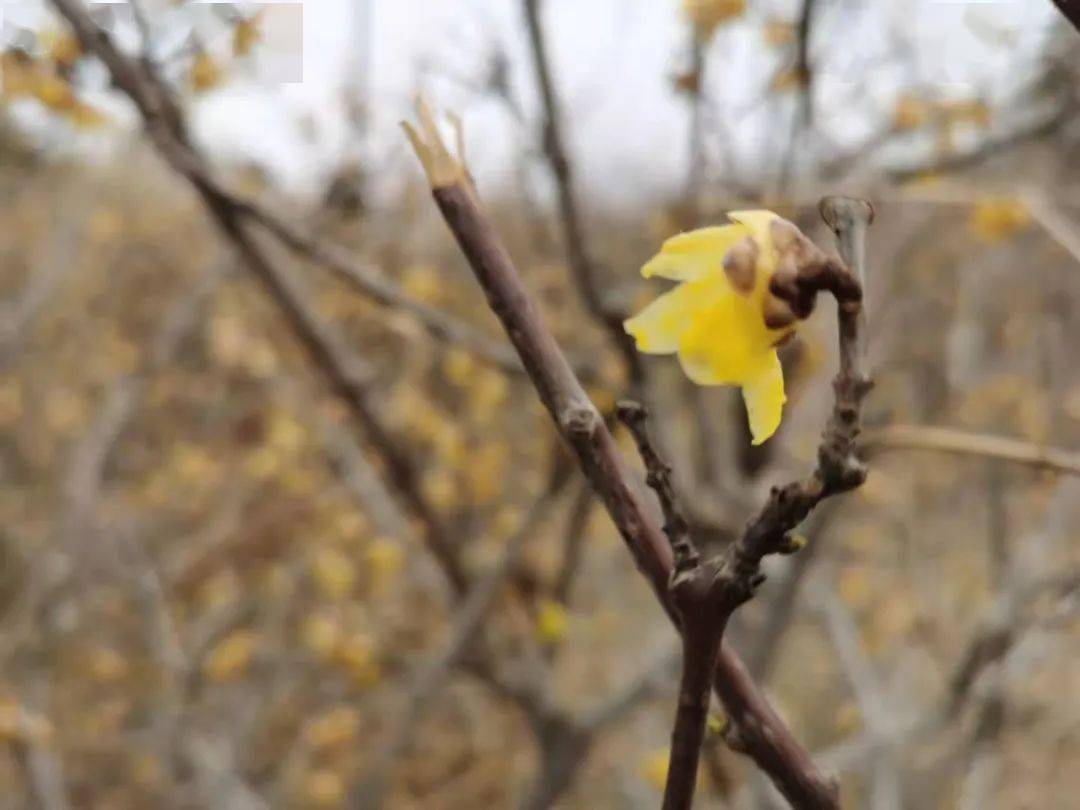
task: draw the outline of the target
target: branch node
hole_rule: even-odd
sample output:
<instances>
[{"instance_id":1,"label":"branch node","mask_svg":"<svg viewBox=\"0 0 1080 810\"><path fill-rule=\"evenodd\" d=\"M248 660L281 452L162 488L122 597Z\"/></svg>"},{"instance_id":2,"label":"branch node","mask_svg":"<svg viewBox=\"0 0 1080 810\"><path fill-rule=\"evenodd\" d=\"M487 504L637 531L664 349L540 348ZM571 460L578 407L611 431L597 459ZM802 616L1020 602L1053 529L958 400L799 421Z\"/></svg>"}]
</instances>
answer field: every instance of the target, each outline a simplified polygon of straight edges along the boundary
<instances>
[{"instance_id":1,"label":"branch node","mask_svg":"<svg viewBox=\"0 0 1080 810\"><path fill-rule=\"evenodd\" d=\"M565 432L577 438L589 438L595 433L602 420L593 406L582 404L576 404L565 407L559 414L560 423Z\"/></svg>"}]
</instances>

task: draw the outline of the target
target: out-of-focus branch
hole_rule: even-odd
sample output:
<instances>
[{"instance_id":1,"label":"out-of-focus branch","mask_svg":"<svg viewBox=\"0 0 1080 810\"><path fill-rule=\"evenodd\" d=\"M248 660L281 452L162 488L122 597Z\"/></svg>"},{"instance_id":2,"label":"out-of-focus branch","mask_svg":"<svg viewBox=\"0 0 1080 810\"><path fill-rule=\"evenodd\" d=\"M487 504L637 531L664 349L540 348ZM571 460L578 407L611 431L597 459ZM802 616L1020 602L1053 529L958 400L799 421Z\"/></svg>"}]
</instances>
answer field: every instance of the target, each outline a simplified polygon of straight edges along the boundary
<instances>
[{"instance_id":1,"label":"out-of-focus branch","mask_svg":"<svg viewBox=\"0 0 1080 810\"><path fill-rule=\"evenodd\" d=\"M772 600L768 604L766 614L759 626L755 627L751 640L752 645L745 657L753 677L765 682L769 680L787 630L796 614L795 609L802 584L818 558L822 543L820 539L829 525L835 512L835 502L827 502L819 506L801 529L806 545L797 555L793 555L788 569L781 582L774 583Z\"/></svg>"},{"instance_id":2,"label":"out-of-focus branch","mask_svg":"<svg viewBox=\"0 0 1080 810\"><path fill-rule=\"evenodd\" d=\"M588 483L583 482L575 496L567 520L563 536L563 546L559 569L552 587L552 599L561 604L568 601L580 570L584 555L585 537L595 495Z\"/></svg>"},{"instance_id":3,"label":"out-of-focus branch","mask_svg":"<svg viewBox=\"0 0 1080 810\"><path fill-rule=\"evenodd\" d=\"M967 705L975 686L987 669L1005 660L1021 640L1039 621L1029 608L1039 595L1050 594L1059 601L1075 603L1075 595L1080 586L1080 571L1070 570L1058 575L1043 577L1002 595L989 606L985 616L962 649L944 682L946 687L939 701L926 711L913 717L905 717L890 729L886 738L868 730L820 752L819 759L841 772L852 769L885 745L897 747L924 741L950 724Z\"/></svg>"},{"instance_id":4,"label":"out-of-focus branch","mask_svg":"<svg viewBox=\"0 0 1080 810\"><path fill-rule=\"evenodd\" d=\"M976 148L962 153L947 155L931 162L895 168L887 172L889 179L899 183L926 175L938 175L976 167L1024 142L1052 135L1076 115L1076 103L1062 103L1053 113L1018 128L1013 132L989 139ZM1076 0L1066 0L1071 3Z\"/></svg>"},{"instance_id":5,"label":"out-of-focus branch","mask_svg":"<svg viewBox=\"0 0 1080 810\"><path fill-rule=\"evenodd\" d=\"M599 495L637 563L670 616L675 617L667 585L673 565L673 556L668 542L627 473L613 436L571 369L475 195L464 166L448 150L428 109L420 104L420 131L407 126L407 131L428 176L435 201L517 351L559 433L575 453L586 476ZM751 680L735 654L722 649L717 663L716 688L738 729L745 748L793 804L802 807L836 807L836 785L820 773Z\"/></svg>"},{"instance_id":6,"label":"out-of-focus branch","mask_svg":"<svg viewBox=\"0 0 1080 810\"><path fill-rule=\"evenodd\" d=\"M624 314L611 306L604 298L598 277L598 267L586 244L583 219L574 186L573 172L561 126L561 114L540 16L540 0L523 0L533 67L539 87L544 111L543 148L557 186L559 211L569 266L575 283L590 314L607 330L623 358L632 383L639 383L643 373L643 366L634 346L634 341L623 329Z\"/></svg>"},{"instance_id":7,"label":"out-of-focus branch","mask_svg":"<svg viewBox=\"0 0 1080 810\"><path fill-rule=\"evenodd\" d=\"M1019 464L1066 475L1080 475L1080 454L1019 440L940 427L911 425L894 425L867 431L863 442L868 454L899 449L932 451L985 458Z\"/></svg>"},{"instance_id":8,"label":"out-of-focus branch","mask_svg":"<svg viewBox=\"0 0 1080 810\"><path fill-rule=\"evenodd\" d=\"M115 85L133 100L157 149L175 171L186 177L201 197L209 214L248 268L274 300L307 353L343 401L384 464L390 481L406 506L422 524L426 542L442 568L455 594L462 595L467 587L466 571L437 513L421 491L419 479L410 458L391 435L371 398L368 369L344 350L339 338L301 295L294 280L270 257L248 227L244 211L214 183L206 163L191 142L182 112L164 81L154 72L147 61L137 61L122 53L113 43L109 35L91 20L81 0L53 0L53 5L68 22L85 49L97 55L107 67Z\"/></svg>"},{"instance_id":9,"label":"out-of-focus branch","mask_svg":"<svg viewBox=\"0 0 1080 810\"><path fill-rule=\"evenodd\" d=\"M803 0L796 29L796 61L793 69L798 86L798 97L797 108L793 116L788 146L781 165L779 184L781 191L786 190L794 170L801 136L813 121L813 83L814 77L810 60L810 43L817 0Z\"/></svg>"},{"instance_id":10,"label":"out-of-focus branch","mask_svg":"<svg viewBox=\"0 0 1080 810\"><path fill-rule=\"evenodd\" d=\"M408 313L437 341L461 346L488 364L507 372L520 373L522 368L511 350L468 324L409 297L375 268L359 264L350 257L345 249L320 239L274 214L261 205L233 194L218 181L188 140L186 122L166 83L157 74L154 64L147 59L133 60L117 49L105 33L96 34L97 29L78 0L62 0L54 4L76 31L88 49L99 56L109 69L116 85L132 99L143 118L148 131L162 155L174 168L187 176L203 193L214 197L235 216L259 225L296 254L325 267L351 287L380 305ZM77 24L70 14L80 15L82 19Z\"/></svg>"},{"instance_id":11,"label":"out-of-focus branch","mask_svg":"<svg viewBox=\"0 0 1080 810\"><path fill-rule=\"evenodd\" d=\"M477 580L460 606L450 636L441 653L423 667L412 684L405 705L388 737L388 743L376 756L373 766L356 791L358 806L366 808L382 807L390 781L392 767L410 746L423 713L454 668L460 664L476 641L501 589L513 572L525 543L549 513L554 502L571 476L563 476L561 481L555 481L532 506L522 525L508 541L499 559L481 579Z\"/></svg>"},{"instance_id":12,"label":"out-of-focus branch","mask_svg":"<svg viewBox=\"0 0 1080 810\"><path fill-rule=\"evenodd\" d=\"M523 372L520 362L509 347L467 324L407 296L375 268L362 266L353 261L346 251L333 243L323 241L303 231L251 201L227 194L235 209L260 225L296 254L324 266L350 286L379 304L408 313L437 341L460 346L491 366L507 372L518 373ZM219 193L226 194L219 185Z\"/></svg>"},{"instance_id":13,"label":"out-of-focus branch","mask_svg":"<svg viewBox=\"0 0 1080 810\"><path fill-rule=\"evenodd\" d=\"M1077 31L1080 32L1080 2L1077 0L1051 0L1062 14Z\"/></svg>"}]
</instances>

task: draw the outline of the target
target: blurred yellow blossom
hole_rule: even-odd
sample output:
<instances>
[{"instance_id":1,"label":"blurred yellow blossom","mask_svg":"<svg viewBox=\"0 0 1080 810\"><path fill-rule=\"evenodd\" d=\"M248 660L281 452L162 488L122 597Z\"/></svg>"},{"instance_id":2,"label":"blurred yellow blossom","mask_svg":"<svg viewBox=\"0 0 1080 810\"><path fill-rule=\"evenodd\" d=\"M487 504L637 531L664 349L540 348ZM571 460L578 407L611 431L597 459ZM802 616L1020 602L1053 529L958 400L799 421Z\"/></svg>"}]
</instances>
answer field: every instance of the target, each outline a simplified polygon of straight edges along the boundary
<instances>
[{"instance_id":1,"label":"blurred yellow blossom","mask_svg":"<svg viewBox=\"0 0 1080 810\"><path fill-rule=\"evenodd\" d=\"M927 100L909 93L901 93L893 109L893 127L900 131L909 131L917 129L925 125L930 121L933 111L933 107Z\"/></svg>"},{"instance_id":2,"label":"blurred yellow blossom","mask_svg":"<svg viewBox=\"0 0 1080 810\"><path fill-rule=\"evenodd\" d=\"M309 560L309 568L312 579L321 595L327 598L335 600L343 599L352 593L356 582L356 570L352 559L339 549L323 547L314 550Z\"/></svg>"},{"instance_id":3,"label":"blurred yellow blossom","mask_svg":"<svg viewBox=\"0 0 1080 810\"><path fill-rule=\"evenodd\" d=\"M14 378L0 380L0 426L10 426L19 420L23 413L23 391L20 381Z\"/></svg>"},{"instance_id":4,"label":"blurred yellow blossom","mask_svg":"<svg viewBox=\"0 0 1080 810\"><path fill-rule=\"evenodd\" d=\"M214 58L205 51L201 49L195 56L189 72L189 82L193 90L198 93L208 92L220 85L224 77L224 71Z\"/></svg>"},{"instance_id":5,"label":"blurred yellow blossom","mask_svg":"<svg viewBox=\"0 0 1080 810\"><path fill-rule=\"evenodd\" d=\"M77 37L73 33L54 29L42 32L41 39L47 55L57 66L66 69L72 68L82 55L82 47Z\"/></svg>"},{"instance_id":6,"label":"blurred yellow blossom","mask_svg":"<svg viewBox=\"0 0 1080 810\"><path fill-rule=\"evenodd\" d=\"M658 276L682 283L661 296L624 324L627 331L636 339L638 351L656 354L676 353L685 373L698 385L739 385L742 389L754 444L765 442L779 426L785 397L782 371L775 347L793 333L797 321L790 308L769 292L769 279L799 241L805 239L792 224L768 211L741 211L728 214L735 224L703 228L675 236L665 241L660 252L641 268L644 278Z\"/></svg>"},{"instance_id":7,"label":"blurred yellow blossom","mask_svg":"<svg viewBox=\"0 0 1080 810\"><path fill-rule=\"evenodd\" d=\"M339 622L332 616L321 613L316 613L306 618L301 628L301 638L305 646L318 657L324 660L332 658L339 646L343 637L343 631Z\"/></svg>"},{"instance_id":8,"label":"blurred yellow blossom","mask_svg":"<svg viewBox=\"0 0 1080 810\"><path fill-rule=\"evenodd\" d=\"M443 367L448 380L456 385L464 388L472 383L472 379L477 369L476 362L469 353L460 348L454 347L447 351L443 359Z\"/></svg>"},{"instance_id":9,"label":"blurred yellow blossom","mask_svg":"<svg viewBox=\"0 0 1080 810\"><path fill-rule=\"evenodd\" d=\"M357 633L342 640L335 651L335 658L339 664L351 674L358 686L364 687L374 685L380 680L381 672L377 657L375 644L372 638L365 634Z\"/></svg>"},{"instance_id":10,"label":"blurred yellow blossom","mask_svg":"<svg viewBox=\"0 0 1080 810\"><path fill-rule=\"evenodd\" d=\"M565 639L568 629L569 621L567 612L564 606L555 600L541 599L538 605L536 621L536 633L539 640L545 644L554 645Z\"/></svg>"},{"instance_id":11,"label":"blurred yellow blossom","mask_svg":"<svg viewBox=\"0 0 1080 810\"><path fill-rule=\"evenodd\" d=\"M391 584L400 572L404 564L404 552L399 543L391 538L379 537L374 539L366 549L365 556L368 565L370 580L375 590L380 590Z\"/></svg>"},{"instance_id":12,"label":"blurred yellow blossom","mask_svg":"<svg viewBox=\"0 0 1080 810\"><path fill-rule=\"evenodd\" d=\"M514 506L503 506L495 513L491 524L493 533L500 538L508 538L520 529L525 519L525 513L521 508Z\"/></svg>"},{"instance_id":13,"label":"blurred yellow blossom","mask_svg":"<svg viewBox=\"0 0 1080 810\"><path fill-rule=\"evenodd\" d=\"M255 46L261 39L260 25L262 18L262 11L243 19L237 23L233 31L233 53L239 57L249 56Z\"/></svg>"},{"instance_id":14,"label":"blurred yellow blossom","mask_svg":"<svg viewBox=\"0 0 1080 810\"><path fill-rule=\"evenodd\" d=\"M1026 230L1030 224L1030 214L1023 202L1014 199L1000 198L989 198L978 201L973 207L969 224L972 231L977 237L988 243L994 243L1006 240Z\"/></svg>"},{"instance_id":15,"label":"blurred yellow blossom","mask_svg":"<svg viewBox=\"0 0 1080 810\"><path fill-rule=\"evenodd\" d=\"M436 268L426 264L418 264L410 267L405 271L402 281L402 289L408 295L425 303L432 304L437 303L442 296L442 283Z\"/></svg>"},{"instance_id":16,"label":"blurred yellow blossom","mask_svg":"<svg viewBox=\"0 0 1080 810\"><path fill-rule=\"evenodd\" d=\"M807 82L807 75L795 66L790 66L779 70L774 74L770 82L770 91L777 93L782 93L787 92L805 87Z\"/></svg>"},{"instance_id":17,"label":"blurred yellow blossom","mask_svg":"<svg viewBox=\"0 0 1080 810\"><path fill-rule=\"evenodd\" d=\"M311 750L317 752L338 748L354 740L357 736L360 719L358 710L351 706L339 706L313 718L308 722L304 732L304 738Z\"/></svg>"},{"instance_id":18,"label":"blurred yellow blossom","mask_svg":"<svg viewBox=\"0 0 1080 810\"><path fill-rule=\"evenodd\" d=\"M708 39L720 25L744 14L747 6L746 0L683 0L682 6L684 14L690 20L700 37Z\"/></svg>"},{"instance_id":19,"label":"blurred yellow blossom","mask_svg":"<svg viewBox=\"0 0 1080 810\"><path fill-rule=\"evenodd\" d=\"M334 771L327 769L320 769L309 774L305 782L305 797L310 804L319 807L333 807L341 805L345 797L345 788L343 778Z\"/></svg>"},{"instance_id":20,"label":"blurred yellow blossom","mask_svg":"<svg viewBox=\"0 0 1080 810\"><path fill-rule=\"evenodd\" d=\"M653 751L645 755L641 760L639 766L639 772L643 779L656 790L660 792L664 789L667 777L670 754L669 748L662 748Z\"/></svg>"},{"instance_id":21,"label":"blurred yellow blossom","mask_svg":"<svg viewBox=\"0 0 1080 810\"><path fill-rule=\"evenodd\" d=\"M128 673L129 667L124 658L114 649L107 647L98 647L91 651L88 662L89 675L95 680L102 683L119 681Z\"/></svg>"},{"instance_id":22,"label":"blurred yellow blossom","mask_svg":"<svg viewBox=\"0 0 1080 810\"><path fill-rule=\"evenodd\" d=\"M10 700L2 700L0 704L0 741L28 741L40 743L48 741L53 733L53 727L49 720L41 715L26 709L17 702Z\"/></svg>"},{"instance_id":23,"label":"blurred yellow blossom","mask_svg":"<svg viewBox=\"0 0 1080 810\"><path fill-rule=\"evenodd\" d=\"M778 48L792 43L795 39L796 28L794 24L789 21L775 18L770 18L765 23L763 29L763 37L766 43L771 47Z\"/></svg>"},{"instance_id":24,"label":"blurred yellow blossom","mask_svg":"<svg viewBox=\"0 0 1080 810\"><path fill-rule=\"evenodd\" d=\"M238 630L223 639L210 652L203 664L203 673L208 679L219 682L234 679L244 674L251 662L258 648L259 636L251 630Z\"/></svg>"}]
</instances>

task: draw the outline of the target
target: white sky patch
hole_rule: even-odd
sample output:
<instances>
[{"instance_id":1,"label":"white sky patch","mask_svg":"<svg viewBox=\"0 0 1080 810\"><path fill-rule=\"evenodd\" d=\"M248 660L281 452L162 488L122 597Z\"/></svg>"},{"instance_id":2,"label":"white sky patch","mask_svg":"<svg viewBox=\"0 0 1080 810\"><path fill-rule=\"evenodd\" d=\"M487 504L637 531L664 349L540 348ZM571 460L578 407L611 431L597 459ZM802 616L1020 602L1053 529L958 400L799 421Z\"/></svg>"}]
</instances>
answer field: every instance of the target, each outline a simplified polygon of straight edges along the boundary
<instances>
[{"instance_id":1,"label":"white sky patch","mask_svg":"<svg viewBox=\"0 0 1080 810\"><path fill-rule=\"evenodd\" d=\"M370 99L367 135L361 151L384 193L395 193L401 178L416 171L397 124L411 113L413 96L422 88L437 106L453 108L464 115L471 163L479 182L490 191L520 183L523 171L536 180L539 109L519 1L507 0L303 0L301 81L283 84L265 59L253 70L235 70L228 85L195 100L194 128L200 141L225 163L255 162L291 192L313 195L344 156L357 154L356 134L347 123L343 99L356 92ZM545 0L543 20L579 183L590 198L609 205L633 204L637 196L676 193L686 180L688 104L672 92L671 76L686 64L687 28L675 0ZM823 6L812 56L819 65L815 103L819 123L838 147L859 142L886 121L900 89L917 86L944 97L981 96L992 104L1016 92L1028 75L1056 12L1048 2L920 0L901 3L838 0ZM785 54L765 47L761 30L766 19L795 19L798 0L750 3L746 16L718 30L710 58L710 88L718 104L713 140L727 135L737 171L777 160L794 108L790 96L759 99ZM477 88L496 49L507 54L509 84L520 114ZM4 21L41 28L41 0L3 1ZM268 25L266 49L283 50L288 30L273 35ZM900 46L914 55L909 69L889 57ZM155 14L154 0L146 0L149 14Z\"/></svg>"}]
</instances>

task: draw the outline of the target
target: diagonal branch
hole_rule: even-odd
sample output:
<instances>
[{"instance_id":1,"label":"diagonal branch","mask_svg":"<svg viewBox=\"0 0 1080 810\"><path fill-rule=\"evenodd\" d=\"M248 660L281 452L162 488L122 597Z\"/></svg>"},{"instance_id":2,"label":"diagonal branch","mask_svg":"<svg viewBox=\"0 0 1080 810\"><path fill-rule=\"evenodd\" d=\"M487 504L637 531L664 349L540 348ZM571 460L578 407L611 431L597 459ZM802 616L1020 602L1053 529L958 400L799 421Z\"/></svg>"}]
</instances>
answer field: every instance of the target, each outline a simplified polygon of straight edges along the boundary
<instances>
[{"instance_id":1,"label":"diagonal branch","mask_svg":"<svg viewBox=\"0 0 1080 810\"><path fill-rule=\"evenodd\" d=\"M867 452L877 452L899 449L935 451L958 455L981 457L1013 463L1067 475L1080 475L1080 454L1061 449L1005 437L967 432L950 428L919 425L893 425L868 431L865 438Z\"/></svg>"},{"instance_id":2,"label":"diagonal branch","mask_svg":"<svg viewBox=\"0 0 1080 810\"><path fill-rule=\"evenodd\" d=\"M486 214L481 209L463 165L451 155L438 132L430 111L420 104L420 132L406 124L406 129L430 180L434 199L517 351L559 433L576 454L578 462L601 499L639 567L671 618L676 616L667 586L674 562L671 548L626 470L615 440L574 374ZM723 647L718 654L715 689L724 703L743 747L796 807L836 808L836 783L819 772L757 688L736 655Z\"/></svg>"},{"instance_id":3,"label":"diagonal branch","mask_svg":"<svg viewBox=\"0 0 1080 810\"><path fill-rule=\"evenodd\" d=\"M423 527L424 537L455 593L460 596L467 588L466 571L438 515L421 490L419 478L410 458L394 439L374 405L368 368L346 351L338 335L320 317L303 296L294 279L265 250L249 228L243 209L214 183L206 163L189 138L186 121L167 84L154 71L147 60L137 61L117 49L108 33L94 24L81 0L52 0L54 7L68 22L85 49L97 55L107 68L115 85L132 99L159 154L195 188L216 225L279 308L304 349L344 403L385 466L388 477L402 501Z\"/></svg>"},{"instance_id":4,"label":"diagonal branch","mask_svg":"<svg viewBox=\"0 0 1080 810\"><path fill-rule=\"evenodd\" d=\"M459 345L487 364L509 373L521 373L521 366L510 349L469 324L411 298L375 268L356 263L341 246L321 240L284 220L259 204L230 192L214 177L201 157L196 154L186 135L186 122L165 81L157 74L153 62L147 59L133 60L118 50L104 32L100 32L79 3L65 0L54 4L72 25L80 39L89 38L88 50L97 54L108 67L115 85L128 95L137 107L156 145L173 167L223 203L237 215L263 228L294 253L325 267L351 287L381 306L397 309L412 316L432 338L439 342ZM77 24L72 18L72 13L83 16Z\"/></svg>"},{"instance_id":5,"label":"diagonal branch","mask_svg":"<svg viewBox=\"0 0 1080 810\"><path fill-rule=\"evenodd\" d=\"M1061 13L1077 31L1080 31L1080 2L1077 0L1051 0Z\"/></svg>"}]
</instances>

